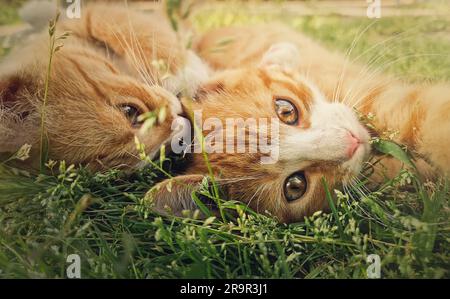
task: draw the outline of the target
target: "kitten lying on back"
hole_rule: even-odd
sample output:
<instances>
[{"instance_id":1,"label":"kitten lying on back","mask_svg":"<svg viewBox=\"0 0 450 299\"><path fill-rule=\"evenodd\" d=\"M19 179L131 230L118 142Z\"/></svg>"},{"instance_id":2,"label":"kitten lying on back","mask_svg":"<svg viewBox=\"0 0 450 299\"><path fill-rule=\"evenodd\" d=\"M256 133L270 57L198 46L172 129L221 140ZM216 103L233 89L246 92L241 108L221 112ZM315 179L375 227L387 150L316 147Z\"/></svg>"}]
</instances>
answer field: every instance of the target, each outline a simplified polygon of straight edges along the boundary
<instances>
[{"instance_id":1,"label":"kitten lying on back","mask_svg":"<svg viewBox=\"0 0 450 299\"><path fill-rule=\"evenodd\" d=\"M166 18L157 11L150 15L135 12L119 5L91 4L83 7L82 19L64 20L57 25L56 37L67 31L71 34L62 42L63 47L54 54L52 64L46 112L45 127L49 142L49 157L54 160L65 160L69 163L86 164L92 169L100 169L123 166L134 168L140 162L134 139L135 134L145 146L149 155L154 156L162 145L171 139L171 122L182 112L180 104L175 95L183 91L192 92L206 71L198 68L199 60L193 53L185 50ZM4 58L0 68L0 153L13 152L26 142L33 145L32 163L37 161L39 156L41 110L44 94L45 79L49 55L49 38L46 32L32 38L15 49L12 54ZM147 132L140 131L142 122L137 117L147 112L160 110L165 107L168 115Z\"/></svg>"},{"instance_id":2,"label":"kitten lying on back","mask_svg":"<svg viewBox=\"0 0 450 299\"><path fill-rule=\"evenodd\" d=\"M67 21L60 25L58 34L65 30L74 32L54 58L47 111L47 125L51 158L90 165L93 170L124 165L133 167L139 163L134 142L135 134L146 146L147 151L152 157L162 144L172 138L171 123L181 109L174 95L186 87L195 100L188 96L183 98L183 112L189 115L198 110L202 111L204 119L216 118L225 122L227 118L279 119L279 155L274 163L262 164L265 153L210 153L209 160L224 198L243 201L260 213L268 212L284 222L301 221L304 216L327 207L321 177L326 179L331 188L350 182L359 172L369 152L369 135L349 106L361 102L360 109L379 114L375 104L364 110L364 103L375 103L379 95L395 90L383 85L383 90L375 89L371 80L364 80L359 67L350 65L340 81L342 58L324 50L301 35L282 28L225 29L208 33L196 42L196 49L216 70L216 74L204 83L206 70L189 72L190 66L202 65L194 56L185 52L165 19L156 15L150 17L121 8L93 5L85 7L82 20ZM5 61L0 78L2 113L2 151L12 151L25 142L37 144L39 116L47 58L47 37L43 36ZM208 170L201 154L193 154L192 163L184 175L160 183L147 195L156 209L164 213L168 209L179 215L183 209L197 209L190 195L199 187ZM166 119L146 133L140 132L139 114L160 109L165 106L169 111ZM435 156L423 151L424 157L448 170L448 161L439 146ZM231 34L234 40L225 51L213 53L208 51ZM161 58L173 75L168 80L152 62ZM387 125L404 130L402 118L389 118L385 112ZM443 110L448 100L443 97L438 88L449 89L445 86L432 88L442 101L435 106ZM340 83L335 98L343 101L346 93L351 94L345 105L329 102L335 93L336 83ZM445 125L440 131L436 131L445 146L449 144ZM221 129L210 128L204 134L221 135ZM417 137L415 130L406 128L403 134ZM259 135L258 128L246 130L249 135ZM249 138L245 137L240 142L249 146ZM22 64L17 57L29 57ZM167 86L171 93L155 85ZM421 126L423 139L428 138ZM215 143L226 142L216 138Z\"/></svg>"},{"instance_id":3,"label":"kitten lying on back","mask_svg":"<svg viewBox=\"0 0 450 299\"><path fill-rule=\"evenodd\" d=\"M370 149L368 133L351 109L355 108L366 114L372 111L376 116L376 125L380 131L391 129L399 131L396 141L407 145L416 155L416 163L422 175L446 174L450 173L450 86L446 84L429 85L407 84L388 76L372 72L362 66L349 62L342 56L326 50L303 35L281 26L272 25L212 30L199 38L195 46L196 51L215 69L216 75L204 84L194 101L184 100L183 105L189 111L202 110L204 118L213 116L225 122L225 118L267 118L278 117L280 121L279 144L280 155L277 163L265 165L260 163L260 156L253 154L214 153L209 155L210 164L218 178L218 183L227 198L244 202L260 213L269 212L284 222L298 221L318 210L327 208L322 178L326 179L331 188L350 183L359 173ZM208 171L201 155L196 154L192 165L185 175L163 182L149 193L148 197L161 212L168 208L175 212L195 208L191 199L191 189L199 186L203 176ZM394 176L402 165L398 160L385 159L382 166L376 165L374 178L379 179L384 175ZM212 133L218 136L222 133L220 129ZM248 146L248 139L239 140ZM223 40L231 41L224 46Z\"/></svg>"},{"instance_id":4,"label":"kitten lying on back","mask_svg":"<svg viewBox=\"0 0 450 299\"><path fill-rule=\"evenodd\" d=\"M442 173L450 173L450 153L448 149L450 142L450 85L443 83L431 85L427 84L408 84L390 76L367 68L350 61L339 54L328 51L307 37L284 26L271 25L242 28L227 28L211 31L204 35L197 44L197 51L214 69L226 69L238 67L244 65L251 66L257 64L259 58L275 43L282 43L286 42L300 50L300 56L295 67L299 73L304 74L331 101L341 102L360 111L364 114L371 112L376 115L376 126L378 131L385 131L391 129L398 131L395 141L404 144L418 156L418 166L422 168L422 172L426 172L430 165ZM223 39L229 39L233 41L218 51L208 51ZM248 43L253 46L247 48Z\"/></svg>"}]
</instances>

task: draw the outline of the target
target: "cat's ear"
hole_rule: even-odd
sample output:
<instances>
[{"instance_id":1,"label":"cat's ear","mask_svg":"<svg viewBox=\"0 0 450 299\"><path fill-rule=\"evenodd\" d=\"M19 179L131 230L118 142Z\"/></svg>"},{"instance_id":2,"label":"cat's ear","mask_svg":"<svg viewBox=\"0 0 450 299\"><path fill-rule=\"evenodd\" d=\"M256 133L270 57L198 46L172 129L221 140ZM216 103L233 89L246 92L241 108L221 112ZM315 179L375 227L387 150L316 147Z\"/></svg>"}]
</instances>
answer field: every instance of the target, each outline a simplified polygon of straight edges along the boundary
<instances>
[{"instance_id":1,"label":"cat's ear","mask_svg":"<svg viewBox=\"0 0 450 299\"><path fill-rule=\"evenodd\" d=\"M13 76L0 77L0 109L4 110L13 115L22 119L29 115L31 108L30 102L26 98L29 93L30 82L28 82L23 78L17 75L11 75Z\"/></svg>"},{"instance_id":2,"label":"cat's ear","mask_svg":"<svg viewBox=\"0 0 450 299\"><path fill-rule=\"evenodd\" d=\"M299 50L296 45L288 42L280 42L272 45L269 50L265 53L260 63L260 67L266 68L269 67L278 67L282 69L298 69L300 62L300 54Z\"/></svg>"},{"instance_id":3,"label":"cat's ear","mask_svg":"<svg viewBox=\"0 0 450 299\"><path fill-rule=\"evenodd\" d=\"M207 179L202 175L181 175L164 181L158 184L147 193L144 200L146 204L148 204L153 211L165 215L185 216L183 211L194 211L199 209L193 198L193 194L194 192L199 200L200 200L213 211L215 208L212 202L201 195L198 192L209 188Z\"/></svg>"}]
</instances>

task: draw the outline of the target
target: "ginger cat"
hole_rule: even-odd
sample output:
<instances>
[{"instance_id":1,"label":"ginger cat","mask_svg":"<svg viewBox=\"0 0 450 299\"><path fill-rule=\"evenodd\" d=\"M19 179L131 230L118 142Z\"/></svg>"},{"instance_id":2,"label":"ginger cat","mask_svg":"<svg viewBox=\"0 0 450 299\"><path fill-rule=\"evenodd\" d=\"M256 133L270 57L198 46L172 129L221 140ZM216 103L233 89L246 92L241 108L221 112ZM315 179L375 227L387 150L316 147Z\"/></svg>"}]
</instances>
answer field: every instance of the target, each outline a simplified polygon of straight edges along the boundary
<instances>
[{"instance_id":1,"label":"ginger cat","mask_svg":"<svg viewBox=\"0 0 450 299\"><path fill-rule=\"evenodd\" d=\"M279 159L275 164L261 165L258 155L215 153L208 155L211 166L218 178L218 183L227 198L242 201L260 213L269 212L283 222L293 222L322 209L328 209L321 177L326 179L331 189L350 183L359 173L370 152L369 133L358 120L352 107L364 114L372 113L376 115L376 125L379 132L391 129L400 131L394 140L405 145L415 153L417 167L422 174L429 177L435 174L449 174L450 167L450 84L425 85L404 83L390 76L371 71L365 67L349 61L341 55L327 50L305 36L281 25L265 25L252 27L224 28L210 31L199 37L194 45L196 52L215 70L215 76L203 85L194 101L183 99L183 106L189 111L202 110L204 116L213 116L222 120L228 118L277 117L281 120L279 136ZM194 208L188 186L198 186L207 170L202 156L197 154L186 174L163 182L148 195L158 210L164 211L167 207L176 212ZM376 166L374 178L378 180L384 175L394 176L403 165L396 160L387 158Z\"/></svg>"},{"instance_id":2,"label":"ginger cat","mask_svg":"<svg viewBox=\"0 0 450 299\"><path fill-rule=\"evenodd\" d=\"M377 131L384 131L391 129L398 131L395 141L406 145L421 158L417 162L424 173L428 168L426 164L445 173L450 172L450 153L447 148L450 143L450 85L442 83L433 85L427 84L408 84L393 77L354 63L340 54L329 51L304 35L281 25L267 25L242 28L225 28L208 32L197 42L196 49L202 57L215 69L224 69L256 65L261 57L274 43L283 46L290 45L299 49L300 57L293 57L285 62L304 75L331 101L341 102L350 107L355 108L363 114L375 113ZM228 39L233 41L221 48L221 51L209 51L222 41ZM286 59L289 54L289 49L285 49L284 58L282 48L276 59Z\"/></svg>"},{"instance_id":3,"label":"ginger cat","mask_svg":"<svg viewBox=\"0 0 450 299\"><path fill-rule=\"evenodd\" d=\"M132 169L140 164L135 143L135 135L145 146L148 154L154 157L162 145L171 139L171 123L182 111L181 106L175 95L184 89L193 90L204 73L195 67L199 60L193 53L185 50L163 13L157 11L149 15L133 11L122 5L92 3L83 7L82 19L63 20L57 24L56 36L60 36L65 32L70 32L68 38L61 42L64 46L53 55L45 117L45 127L49 145L49 159L64 160L69 163L84 164L95 170L124 166ZM32 37L6 57L0 66L0 153L12 153L25 143L33 145L31 162L36 164L39 154L41 112L49 57L49 37L47 32ZM147 132L142 132L139 116L150 111L157 111L166 107L166 117L158 122ZM186 81L187 75L191 81Z\"/></svg>"},{"instance_id":4,"label":"ginger cat","mask_svg":"<svg viewBox=\"0 0 450 299\"><path fill-rule=\"evenodd\" d=\"M369 134L351 109L354 105L364 113L375 112L381 130L387 127L400 130L399 141L407 144L420 154L419 168L425 173L433 166L443 171L449 171L449 156L445 149L449 142L449 119L445 116L449 106L449 87L445 85L427 87L410 86L380 75L367 76L365 68L351 63L347 64L342 56L329 52L302 35L283 27L269 26L214 30L199 37L194 46L198 54L215 69L210 79L208 69L193 53L186 51L165 18L157 13L146 15L134 12L125 7L97 4L92 4L83 8L83 17L79 20L66 20L59 25L57 35L69 29L72 33L64 43L64 47L54 55L48 100L46 125L50 149L50 158L89 165L93 169L126 166L132 168L140 165L134 141L134 135L144 144L149 155L153 158L162 144L173 141L172 122L182 112L190 116L200 110L204 119L215 119L226 123L226 119L266 119L279 121L279 129L274 140L279 150L272 163L262 163L268 152L213 152L207 156L224 198L242 201L260 213L268 212L283 222L301 221L305 216L327 207L322 180L324 176L332 189L348 183L359 173L370 151ZM48 37L42 36L8 57L0 68L1 111L0 126L1 151L12 152L26 142L37 145L38 139L41 103L48 56ZM147 198L156 210L165 213L169 210L179 216L184 209L192 210L197 208L190 195L201 186L209 170L201 153L192 153L190 164L183 175L163 181L149 192ZM167 107L167 118L146 132L141 132L138 116L143 113ZM227 142L218 138L225 129L211 126L202 132L213 140L212 145ZM229 37L233 40L221 52L209 51ZM266 126L245 128L248 135L259 135ZM251 147L249 136L239 137L233 141ZM162 73L152 62L162 60L168 71ZM180 104L174 96L181 92L186 95ZM393 108L399 110L398 115L389 115Z\"/></svg>"}]
</instances>

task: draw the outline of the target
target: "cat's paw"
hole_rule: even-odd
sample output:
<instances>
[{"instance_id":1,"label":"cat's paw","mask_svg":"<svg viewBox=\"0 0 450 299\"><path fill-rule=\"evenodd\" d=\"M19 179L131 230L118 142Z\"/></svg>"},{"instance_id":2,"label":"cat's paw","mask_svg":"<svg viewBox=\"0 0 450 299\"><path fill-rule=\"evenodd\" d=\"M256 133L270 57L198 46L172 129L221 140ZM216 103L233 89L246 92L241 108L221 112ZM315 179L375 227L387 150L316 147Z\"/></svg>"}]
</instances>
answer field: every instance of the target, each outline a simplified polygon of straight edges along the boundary
<instances>
[{"instance_id":1,"label":"cat's paw","mask_svg":"<svg viewBox=\"0 0 450 299\"><path fill-rule=\"evenodd\" d=\"M300 53L298 47L292 43L286 42L281 42L272 45L269 50L265 53L261 61L260 66L263 67L270 67L274 66L279 67L283 69L298 69L300 64Z\"/></svg>"},{"instance_id":2,"label":"cat's paw","mask_svg":"<svg viewBox=\"0 0 450 299\"><path fill-rule=\"evenodd\" d=\"M170 122L177 117L183 113L183 109L180 100L173 94L165 89L158 86L152 86L150 90L153 101L152 106L154 107L154 111L160 111L164 108L165 112L164 113L165 116L164 119Z\"/></svg>"},{"instance_id":3,"label":"cat's paw","mask_svg":"<svg viewBox=\"0 0 450 299\"><path fill-rule=\"evenodd\" d=\"M188 50L186 53L186 58L185 65L174 75L170 77L164 81L163 86L168 90L175 94L180 94L192 98L195 94L200 85L208 80L211 72L207 64L199 57L192 51Z\"/></svg>"},{"instance_id":4,"label":"cat's paw","mask_svg":"<svg viewBox=\"0 0 450 299\"><path fill-rule=\"evenodd\" d=\"M183 111L182 106L180 101L177 97L172 94L171 94L167 97L168 107L173 118L175 118L181 114L183 113Z\"/></svg>"},{"instance_id":5,"label":"cat's paw","mask_svg":"<svg viewBox=\"0 0 450 299\"><path fill-rule=\"evenodd\" d=\"M148 90L152 100L150 113L148 119L145 119L137 134L139 141L145 145L147 156L151 159L155 158L162 147L171 144L174 138L179 134L179 130L174 130L174 124L177 124L183 113L182 105L175 95L164 89L158 86L151 86ZM143 161L143 164L138 165L138 168L147 163Z\"/></svg>"}]
</instances>

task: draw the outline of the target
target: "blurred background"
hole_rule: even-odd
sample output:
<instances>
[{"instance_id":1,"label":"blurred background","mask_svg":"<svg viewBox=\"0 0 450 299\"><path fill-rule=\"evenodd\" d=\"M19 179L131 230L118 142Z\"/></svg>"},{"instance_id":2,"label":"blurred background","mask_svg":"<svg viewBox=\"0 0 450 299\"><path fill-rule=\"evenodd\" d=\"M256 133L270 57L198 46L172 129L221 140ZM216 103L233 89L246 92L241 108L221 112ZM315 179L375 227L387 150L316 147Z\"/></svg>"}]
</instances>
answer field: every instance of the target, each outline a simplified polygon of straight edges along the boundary
<instances>
[{"instance_id":1,"label":"blurred background","mask_svg":"<svg viewBox=\"0 0 450 299\"><path fill-rule=\"evenodd\" d=\"M277 0L270 1L206 0L166 0L167 6L175 6L178 18L188 18L197 30L201 32L215 27L268 22L283 22L314 37L328 47L345 53L354 44L350 56L370 65L377 67L411 81L431 81L450 80L450 0L319 0L299 1ZM20 19L19 8L28 0L0 0L0 56L4 56L28 28ZM157 1L142 1L128 0L129 5L143 11L152 10L158 5ZM58 0L60 5L67 6L69 1ZM81 0L82 6L89 0ZM373 9L380 3L378 11Z\"/></svg>"}]
</instances>

